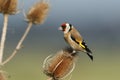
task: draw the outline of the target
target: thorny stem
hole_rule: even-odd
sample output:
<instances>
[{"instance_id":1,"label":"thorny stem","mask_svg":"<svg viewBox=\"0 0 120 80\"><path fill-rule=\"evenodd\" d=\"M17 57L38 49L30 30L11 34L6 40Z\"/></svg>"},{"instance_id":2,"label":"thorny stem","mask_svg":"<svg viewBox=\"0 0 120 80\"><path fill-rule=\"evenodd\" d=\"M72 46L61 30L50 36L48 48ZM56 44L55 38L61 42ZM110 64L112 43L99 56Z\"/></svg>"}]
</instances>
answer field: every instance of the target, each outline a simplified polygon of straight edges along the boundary
<instances>
[{"instance_id":1,"label":"thorny stem","mask_svg":"<svg viewBox=\"0 0 120 80\"><path fill-rule=\"evenodd\" d=\"M2 64L3 55L4 51L4 49L6 38L7 30L8 18L8 14L4 14L4 20L2 33L0 46L0 64Z\"/></svg>"},{"instance_id":2,"label":"thorny stem","mask_svg":"<svg viewBox=\"0 0 120 80\"><path fill-rule=\"evenodd\" d=\"M16 54L21 48L21 46L26 37L30 30L32 26L32 22L29 22L28 26L25 32L22 37L18 43L18 44L13 52L2 64L3 65L10 61Z\"/></svg>"}]
</instances>

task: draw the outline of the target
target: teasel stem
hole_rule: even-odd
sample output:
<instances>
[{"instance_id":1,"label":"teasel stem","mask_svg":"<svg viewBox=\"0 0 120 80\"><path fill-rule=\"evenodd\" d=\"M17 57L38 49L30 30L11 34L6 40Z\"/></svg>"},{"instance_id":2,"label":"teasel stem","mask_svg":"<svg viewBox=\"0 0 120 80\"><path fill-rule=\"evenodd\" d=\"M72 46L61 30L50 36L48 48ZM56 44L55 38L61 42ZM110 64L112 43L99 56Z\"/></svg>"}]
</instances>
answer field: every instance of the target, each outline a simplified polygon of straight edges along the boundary
<instances>
[{"instance_id":1,"label":"teasel stem","mask_svg":"<svg viewBox=\"0 0 120 80\"><path fill-rule=\"evenodd\" d=\"M11 55L1 64L4 65L12 59L21 48L22 46L22 44L29 32L32 26L32 22L30 22L29 21L28 26L25 32L20 40L17 45L15 49Z\"/></svg>"},{"instance_id":2,"label":"teasel stem","mask_svg":"<svg viewBox=\"0 0 120 80\"><path fill-rule=\"evenodd\" d=\"M4 51L4 49L6 38L7 31L8 19L8 14L4 14L4 20L2 33L0 46L0 64L2 64L3 55Z\"/></svg>"}]
</instances>

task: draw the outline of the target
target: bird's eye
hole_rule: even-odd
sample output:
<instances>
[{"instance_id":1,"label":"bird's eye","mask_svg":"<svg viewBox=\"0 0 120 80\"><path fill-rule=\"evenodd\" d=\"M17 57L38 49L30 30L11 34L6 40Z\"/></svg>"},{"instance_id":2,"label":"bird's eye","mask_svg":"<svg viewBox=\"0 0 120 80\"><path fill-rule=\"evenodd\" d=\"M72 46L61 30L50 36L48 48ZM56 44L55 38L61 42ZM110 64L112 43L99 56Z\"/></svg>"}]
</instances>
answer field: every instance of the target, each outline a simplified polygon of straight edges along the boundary
<instances>
[{"instance_id":1,"label":"bird's eye","mask_svg":"<svg viewBox=\"0 0 120 80\"><path fill-rule=\"evenodd\" d=\"M64 26L65 27L62 26L63 31L65 31L66 27Z\"/></svg>"}]
</instances>

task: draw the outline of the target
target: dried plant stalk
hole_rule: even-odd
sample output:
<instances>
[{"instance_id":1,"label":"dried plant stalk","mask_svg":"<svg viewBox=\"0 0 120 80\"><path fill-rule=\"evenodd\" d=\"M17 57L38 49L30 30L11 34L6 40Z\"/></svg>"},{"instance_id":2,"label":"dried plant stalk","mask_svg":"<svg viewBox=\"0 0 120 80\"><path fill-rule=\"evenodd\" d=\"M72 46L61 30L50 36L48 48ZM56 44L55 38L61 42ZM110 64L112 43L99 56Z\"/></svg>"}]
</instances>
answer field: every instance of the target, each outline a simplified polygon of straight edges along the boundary
<instances>
[{"instance_id":1,"label":"dried plant stalk","mask_svg":"<svg viewBox=\"0 0 120 80\"><path fill-rule=\"evenodd\" d=\"M8 18L8 14L4 14L4 22L3 27L1 40L0 49L0 64L2 64L2 60L4 51L4 47L6 39L7 28Z\"/></svg>"},{"instance_id":2,"label":"dried plant stalk","mask_svg":"<svg viewBox=\"0 0 120 80\"><path fill-rule=\"evenodd\" d=\"M0 0L0 12L4 14L4 20L2 34L1 38L0 51L0 66L2 64L2 60L4 51L4 47L6 39L7 30L8 18L9 13L10 14L14 14L16 12L17 4L17 0Z\"/></svg>"},{"instance_id":3,"label":"dried plant stalk","mask_svg":"<svg viewBox=\"0 0 120 80\"><path fill-rule=\"evenodd\" d=\"M18 0L4 0L3 2L1 1L3 4L1 6L1 12L4 14L15 14L17 11L17 4Z\"/></svg>"},{"instance_id":4,"label":"dried plant stalk","mask_svg":"<svg viewBox=\"0 0 120 80\"><path fill-rule=\"evenodd\" d=\"M76 53L75 55L72 55L72 52L70 52L67 50L69 49L65 50L59 52L54 56L53 57L46 60L46 64L43 66L45 66L44 69L44 73L49 76L52 77L52 80L58 80L63 78L69 75L73 70L75 65L74 65L76 57Z\"/></svg>"},{"instance_id":5,"label":"dried plant stalk","mask_svg":"<svg viewBox=\"0 0 120 80\"><path fill-rule=\"evenodd\" d=\"M10 56L1 64L4 65L5 64L12 59L19 50L20 49L22 44L30 30L32 26L32 23L29 23L27 28L25 32L19 42L17 46L16 47L16 48L11 55L12 56Z\"/></svg>"},{"instance_id":6,"label":"dried plant stalk","mask_svg":"<svg viewBox=\"0 0 120 80\"><path fill-rule=\"evenodd\" d=\"M50 5L46 2L42 1L38 3L32 7L28 13L26 19L27 17L28 22L28 26L24 34L21 39L18 43L18 45L17 45L15 50L13 52L2 64L3 65L10 61L15 55L21 47L22 44L30 30L32 26L32 24L38 24L43 23L44 20L47 14L48 9L48 5Z\"/></svg>"},{"instance_id":7,"label":"dried plant stalk","mask_svg":"<svg viewBox=\"0 0 120 80\"><path fill-rule=\"evenodd\" d=\"M29 23L30 22L31 22L35 24L42 24L43 23L45 18L46 18L46 16L48 13L49 8L49 4L45 2L42 1L38 3L33 6L29 11L26 17Z\"/></svg>"}]
</instances>

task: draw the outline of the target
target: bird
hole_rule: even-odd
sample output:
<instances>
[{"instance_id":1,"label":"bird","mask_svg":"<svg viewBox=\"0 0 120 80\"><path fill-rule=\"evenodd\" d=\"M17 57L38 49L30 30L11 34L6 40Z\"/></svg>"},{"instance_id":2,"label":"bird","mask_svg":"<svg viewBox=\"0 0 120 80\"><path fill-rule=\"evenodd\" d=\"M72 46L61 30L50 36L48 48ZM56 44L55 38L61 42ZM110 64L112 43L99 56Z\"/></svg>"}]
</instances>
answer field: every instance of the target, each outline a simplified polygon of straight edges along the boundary
<instances>
[{"instance_id":1,"label":"bird","mask_svg":"<svg viewBox=\"0 0 120 80\"><path fill-rule=\"evenodd\" d=\"M86 43L77 29L75 29L75 28L72 24L68 23L64 22L66 23L61 24L60 28L59 26L59 30L60 30L64 33L64 37L65 41L69 44L72 49L73 47L73 53L77 53L75 52L78 51L76 52L81 51L85 53L89 56L92 61L93 61L93 57L92 52L88 47Z\"/></svg>"}]
</instances>

